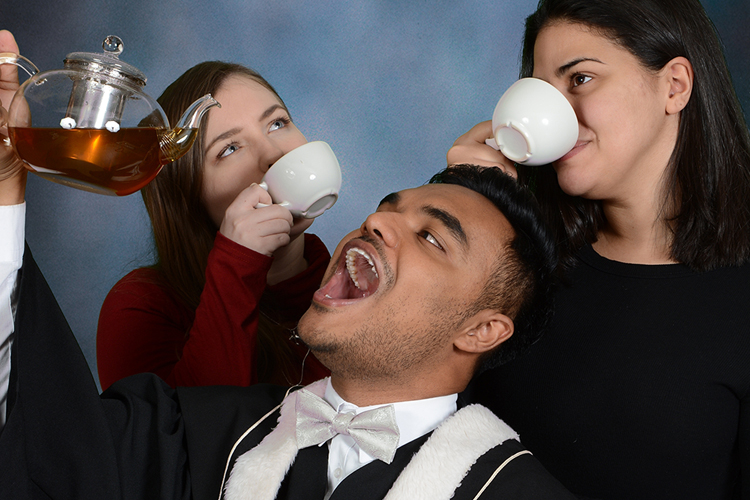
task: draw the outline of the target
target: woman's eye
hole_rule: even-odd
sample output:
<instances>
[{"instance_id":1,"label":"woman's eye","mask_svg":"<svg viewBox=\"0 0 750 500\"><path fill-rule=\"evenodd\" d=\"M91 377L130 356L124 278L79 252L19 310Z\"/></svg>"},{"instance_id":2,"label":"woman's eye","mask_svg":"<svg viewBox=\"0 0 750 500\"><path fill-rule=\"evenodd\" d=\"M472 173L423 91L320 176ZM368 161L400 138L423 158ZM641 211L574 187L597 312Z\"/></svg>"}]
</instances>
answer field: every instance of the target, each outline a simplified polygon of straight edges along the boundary
<instances>
[{"instance_id":1,"label":"woman's eye","mask_svg":"<svg viewBox=\"0 0 750 500\"><path fill-rule=\"evenodd\" d=\"M269 131L274 131L283 128L291 122L288 118L284 117L285 118L279 118L272 122L269 128Z\"/></svg>"},{"instance_id":2,"label":"woman's eye","mask_svg":"<svg viewBox=\"0 0 750 500\"><path fill-rule=\"evenodd\" d=\"M575 87L586 83L591 80L591 77L586 75L580 74L575 74L572 78L572 86Z\"/></svg>"},{"instance_id":3,"label":"woman's eye","mask_svg":"<svg viewBox=\"0 0 750 500\"><path fill-rule=\"evenodd\" d=\"M420 234L421 238L422 237L427 241L435 246L439 249L441 250L443 249L439 242L437 240L430 232L426 231L422 231Z\"/></svg>"},{"instance_id":4,"label":"woman's eye","mask_svg":"<svg viewBox=\"0 0 750 500\"><path fill-rule=\"evenodd\" d=\"M218 156L220 158L224 158L230 155L239 149L237 145L235 144L230 144L221 150Z\"/></svg>"}]
</instances>

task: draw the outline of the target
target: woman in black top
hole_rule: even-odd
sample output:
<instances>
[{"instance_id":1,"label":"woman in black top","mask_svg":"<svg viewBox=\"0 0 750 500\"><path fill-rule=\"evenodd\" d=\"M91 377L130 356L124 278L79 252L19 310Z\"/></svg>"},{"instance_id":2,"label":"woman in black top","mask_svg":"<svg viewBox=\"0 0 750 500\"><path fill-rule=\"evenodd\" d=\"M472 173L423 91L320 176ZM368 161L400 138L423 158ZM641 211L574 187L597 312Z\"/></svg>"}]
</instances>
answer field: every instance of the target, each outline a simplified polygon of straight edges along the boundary
<instances>
[{"instance_id":1,"label":"woman in black top","mask_svg":"<svg viewBox=\"0 0 750 500\"><path fill-rule=\"evenodd\" d=\"M552 329L524 356L482 375L473 387L471 397L489 406L518 431L524 444L575 494L604 499L750 499L750 184L750 140L715 30L698 0L541 0L536 12L527 19L521 74L548 80L568 98L579 119L579 139L572 151L549 167L518 167L518 179L534 188L557 238L563 261ZM448 155L448 163L477 163L501 167L515 175L516 167L482 142L491 135L490 123L482 123L457 140Z\"/></svg>"}]
</instances>

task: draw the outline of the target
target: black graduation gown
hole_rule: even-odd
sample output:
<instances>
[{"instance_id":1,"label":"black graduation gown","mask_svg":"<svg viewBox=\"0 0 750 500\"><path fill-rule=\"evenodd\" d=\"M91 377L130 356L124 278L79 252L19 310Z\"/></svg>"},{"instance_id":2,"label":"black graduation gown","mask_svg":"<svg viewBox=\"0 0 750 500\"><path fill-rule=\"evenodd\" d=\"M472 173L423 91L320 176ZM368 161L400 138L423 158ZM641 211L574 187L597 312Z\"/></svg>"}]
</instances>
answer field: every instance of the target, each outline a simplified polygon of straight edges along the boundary
<instances>
[{"instance_id":1,"label":"black graduation gown","mask_svg":"<svg viewBox=\"0 0 750 500\"><path fill-rule=\"evenodd\" d=\"M88 366L53 295L27 248L19 284L19 299L13 348L7 422L0 436L0 498L17 500L46 499L216 499L232 445L247 428L279 404L287 389L266 385L247 387L208 387L172 389L154 375L142 374L120 381L100 397ZM529 454L510 462L482 498L573 499ZM391 466L377 460L352 474L335 490L332 500L355 498L366 500L382 498L406 464L425 441L427 436L400 447ZM298 499L322 498L326 485L327 447L312 447L300 451L293 467L280 486L279 498ZM496 447L480 458L457 490L455 498L472 498L500 463L524 447L512 439ZM276 424L277 414L271 415L240 443L230 462L259 442Z\"/></svg>"}]
</instances>

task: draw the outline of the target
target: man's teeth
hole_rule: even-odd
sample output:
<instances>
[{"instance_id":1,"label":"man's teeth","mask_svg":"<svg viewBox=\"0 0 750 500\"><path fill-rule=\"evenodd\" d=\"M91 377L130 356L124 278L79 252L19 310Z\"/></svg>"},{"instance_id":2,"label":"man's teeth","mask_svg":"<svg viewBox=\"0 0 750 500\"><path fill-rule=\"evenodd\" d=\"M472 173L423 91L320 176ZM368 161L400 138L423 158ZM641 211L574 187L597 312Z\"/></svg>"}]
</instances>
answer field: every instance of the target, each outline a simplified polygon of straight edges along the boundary
<instances>
[{"instance_id":1,"label":"man's teeth","mask_svg":"<svg viewBox=\"0 0 750 500\"><path fill-rule=\"evenodd\" d=\"M358 289L362 289L358 280L358 273L356 264L357 254L358 254L365 258L368 263L371 267L372 272L377 279L378 274L371 258L366 252L356 247L353 247L347 251L346 258L346 267L353 282Z\"/></svg>"}]
</instances>

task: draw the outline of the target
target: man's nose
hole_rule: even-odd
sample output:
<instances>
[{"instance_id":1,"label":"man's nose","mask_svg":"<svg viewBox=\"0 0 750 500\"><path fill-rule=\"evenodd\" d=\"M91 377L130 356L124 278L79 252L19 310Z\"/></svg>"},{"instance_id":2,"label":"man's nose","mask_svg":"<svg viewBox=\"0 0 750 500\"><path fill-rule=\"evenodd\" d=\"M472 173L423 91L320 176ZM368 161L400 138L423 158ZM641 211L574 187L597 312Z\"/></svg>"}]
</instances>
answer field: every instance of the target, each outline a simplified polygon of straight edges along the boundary
<instances>
[{"instance_id":1,"label":"man's nose","mask_svg":"<svg viewBox=\"0 0 750 500\"><path fill-rule=\"evenodd\" d=\"M400 226L399 221L400 214L392 212L376 212L367 217L361 228L362 233L381 240L386 247L396 248L401 240L403 230Z\"/></svg>"}]
</instances>

